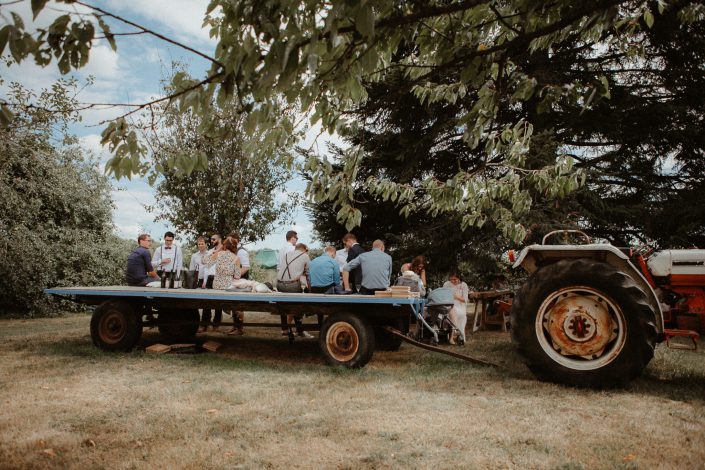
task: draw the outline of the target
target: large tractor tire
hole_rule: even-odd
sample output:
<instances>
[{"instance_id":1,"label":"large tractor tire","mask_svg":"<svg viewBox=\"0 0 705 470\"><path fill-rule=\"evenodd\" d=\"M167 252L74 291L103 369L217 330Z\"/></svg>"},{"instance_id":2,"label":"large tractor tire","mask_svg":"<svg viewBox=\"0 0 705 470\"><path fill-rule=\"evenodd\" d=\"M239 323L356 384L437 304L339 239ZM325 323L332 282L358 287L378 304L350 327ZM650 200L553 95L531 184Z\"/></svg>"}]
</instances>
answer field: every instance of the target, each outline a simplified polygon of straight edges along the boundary
<instances>
[{"instance_id":1,"label":"large tractor tire","mask_svg":"<svg viewBox=\"0 0 705 470\"><path fill-rule=\"evenodd\" d=\"M515 296L511 312L512 338L530 368L539 379L582 387L604 388L622 385L639 375L652 358L657 337L656 314L641 287L627 274L608 264L589 259L560 260L535 272Z\"/></svg>"},{"instance_id":2,"label":"large tractor tire","mask_svg":"<svg viewBox=\"0 0 705 470\"><path fill-rule=\"evenodd\" d=\"M90 326L92 340L95 346L106 351L129 351L133 349L141 337L142 331L141 319L129 303L122 301L109 300L97 307L92 316Z\"/></svg>"},{"instance_id":3,"label":"large tractor tire","mask_svg":"<svg viewBox=\"0 0 705 470\"><path fill-rule=\"evenodd\" d=\"M362 368L371 358L375 349L375 336L372 326L362 317L346 312L341 312L330 316L324 321L319 336L319 346L327 362L332 365L350 368Z\"/></svg>"},{"instance_id":4,"label":"large tractor tire","mask_svg":"<svg viewBox=\"0 0 705 470\"><path fill-rule=\"evenodd\" d=\"M170 344L189 342L193 340L198 330L200 319L198 309L170 309L168 310L160 310L158 318L158 329L164 341Z\"/></svg>"}]
</instances>

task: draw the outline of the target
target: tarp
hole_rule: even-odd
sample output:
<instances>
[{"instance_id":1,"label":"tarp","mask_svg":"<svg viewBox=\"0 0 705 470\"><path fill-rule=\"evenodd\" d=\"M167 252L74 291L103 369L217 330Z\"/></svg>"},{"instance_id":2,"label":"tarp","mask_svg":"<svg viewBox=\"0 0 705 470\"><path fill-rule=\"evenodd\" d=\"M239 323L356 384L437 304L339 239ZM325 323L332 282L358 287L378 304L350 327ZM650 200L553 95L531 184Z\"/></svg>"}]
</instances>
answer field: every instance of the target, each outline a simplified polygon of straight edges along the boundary
<instances>
[{"instance_id":1,"label":"tarp","mask_svg":"<svg viewBox=\"0 0 705 470\"><path fill-rule=\"evenodd\" d=\"M276 269L278 262L278 254L277 250L269 249L263 249L258 251L255 257L255 263L261 267L267 269Z\"/></svg>"}]
</instances>

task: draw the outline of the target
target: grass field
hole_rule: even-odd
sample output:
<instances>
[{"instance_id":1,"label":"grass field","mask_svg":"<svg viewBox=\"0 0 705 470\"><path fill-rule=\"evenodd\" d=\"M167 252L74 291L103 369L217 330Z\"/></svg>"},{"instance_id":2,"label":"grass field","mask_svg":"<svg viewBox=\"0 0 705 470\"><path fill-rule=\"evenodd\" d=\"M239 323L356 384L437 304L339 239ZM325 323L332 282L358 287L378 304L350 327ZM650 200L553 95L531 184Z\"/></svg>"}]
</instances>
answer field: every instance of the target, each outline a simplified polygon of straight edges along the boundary
<instances>
[{"instance_id":1,"label":"grass field","mask_svg":"<svg viewBox=\"0 0 705 470\"><path fill-rule=\"evenodd\" d=\"M315 340L300 340L291 345L274 330L249 328L242 338L214 333L202 336L224 343L220 352L189 355L149 355L140 350L127 354L105 354L91 344L88 315L73 315L47 319L0 321L0 468L342 468L531 468L564 469L660 468L705 469L705 353L670 350L660 345L644 376L625 389L609 391L582 390L537 382L516 356L506 333L482 331L470 337L467 345L453 349L502 364L500 371L403 345L399 352L377 352L364 370L350 371L325 366ZM142 346L160 341L156 332L144 331ZM273 321L272 317L251 315L249 321Z\"/></svg>"}]
</instances>

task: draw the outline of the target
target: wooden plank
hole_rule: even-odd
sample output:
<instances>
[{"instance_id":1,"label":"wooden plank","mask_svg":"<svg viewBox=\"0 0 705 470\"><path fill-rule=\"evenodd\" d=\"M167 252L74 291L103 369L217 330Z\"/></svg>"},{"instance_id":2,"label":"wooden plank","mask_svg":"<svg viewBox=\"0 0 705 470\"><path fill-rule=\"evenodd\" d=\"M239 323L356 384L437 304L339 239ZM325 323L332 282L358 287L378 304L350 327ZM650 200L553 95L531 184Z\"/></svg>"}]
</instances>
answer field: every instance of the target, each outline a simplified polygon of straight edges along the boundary
<instances>
[{"instance_id":1,"label":"wooden plank","mask_svg":"<svg viewBox=\"0 0 705 470\"><path fill-rule=\"evenodd\" d=\"M171 350L171 346L157 343L146 348L145 349L146 353L159 354L163 354L168 352Z\"/></svg>"}]
</instances>

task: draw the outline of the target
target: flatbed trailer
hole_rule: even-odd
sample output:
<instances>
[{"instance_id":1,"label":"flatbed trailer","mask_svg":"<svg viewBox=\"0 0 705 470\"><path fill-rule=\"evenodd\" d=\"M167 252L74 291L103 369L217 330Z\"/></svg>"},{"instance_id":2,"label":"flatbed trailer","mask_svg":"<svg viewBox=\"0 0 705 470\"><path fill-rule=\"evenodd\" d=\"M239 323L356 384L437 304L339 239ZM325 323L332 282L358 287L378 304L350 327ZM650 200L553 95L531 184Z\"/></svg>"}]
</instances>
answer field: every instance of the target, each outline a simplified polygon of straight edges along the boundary
<instances>
[{"instance_id":1,"label":"flatbed trailer","mask_svg":"<svg viewBox=\"0 0 705 470\"><path fill-rule=\"evenodd\" d=\"M278 315L295 314L317 317L317 324L304 326L309 330L319 330L319 346L328 364L353 368L363 367L371 358L375 349L394 350L399 348L403 337L393 331L409 332L410 317L423 318L424 299L409 297L382 297L359 295L344 295L234 292L212 289L166 289L142 287L109 286L105 287L72 287L45 289L46 294L97 307L92 314L90 331L93 343L101 349L111 351L130 351L136 346L145 327L157 327L167 342L188 342L193 340L199 327L199 309L213 309L267 312ZM281 323L245 323L244 326L266 326L280 328Z\"/></svg>"}]
</instances>

